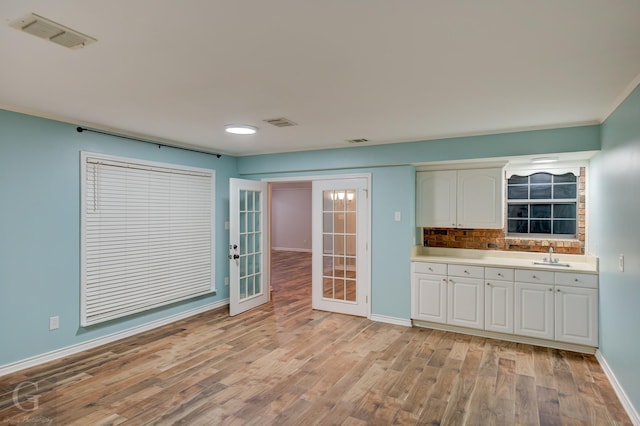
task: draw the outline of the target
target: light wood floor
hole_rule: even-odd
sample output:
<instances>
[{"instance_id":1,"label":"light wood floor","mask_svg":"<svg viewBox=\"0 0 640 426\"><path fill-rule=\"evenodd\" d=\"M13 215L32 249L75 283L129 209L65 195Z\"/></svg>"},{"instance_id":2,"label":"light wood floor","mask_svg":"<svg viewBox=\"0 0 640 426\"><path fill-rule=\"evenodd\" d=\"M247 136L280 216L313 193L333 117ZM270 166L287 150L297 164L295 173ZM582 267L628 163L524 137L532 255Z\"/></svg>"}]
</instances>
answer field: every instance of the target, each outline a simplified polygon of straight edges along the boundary
<instances>
[{"instance_id":1,"label":"light wood floor","mask_svg":"<svg viewBox=\"0 0 640 426\"><path fill-rule=\"evenodd\" d=\"M273 302L231 319L225 309L206 313L102 347L0 378L0 424L17 424L28 421L55 425L151 424L215 425L219 424L286 425L332 424L355 425L392 424L495 425L592 425L631 424L598 363L593 356L438 331L376 323L367 319L310 310L310 255L302 253L275 253ZM37 399L38 408L33 411L35 400L27 400L28 393ZM23 410L14 402L16 396Z\"/></svg>"}]
</instances>

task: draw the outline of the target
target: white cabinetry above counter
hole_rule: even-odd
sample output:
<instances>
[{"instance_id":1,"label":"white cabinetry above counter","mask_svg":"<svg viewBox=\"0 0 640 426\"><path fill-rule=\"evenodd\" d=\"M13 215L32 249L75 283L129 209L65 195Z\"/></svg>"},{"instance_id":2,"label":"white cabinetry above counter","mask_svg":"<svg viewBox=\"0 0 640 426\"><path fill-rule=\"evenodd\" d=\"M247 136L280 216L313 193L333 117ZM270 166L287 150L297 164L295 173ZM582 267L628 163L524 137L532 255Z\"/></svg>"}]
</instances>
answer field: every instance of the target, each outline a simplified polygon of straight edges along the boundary
<instances>
[{"instance_id":1,"label":"white cabinetry above counter","mask_svg":"<svg viewBox=\"0 0 640 426\"><path fill-rule=\"evenodd\" d=\"M467 333L574 350L590 351L598 346L598 275L589 273L567 272L490 266L486 267L468 264L412 261L412 304L411 315L416 325L438 328L437 324L445 324L445 329Z\"/></svg>"},{"instance_id":2,"label":"white cabinetry above counter","mask_svg":"<svg viewBox=\"0 0 640 426\"><path fill-rule=\"evenodd\" d=\"M504 226L503 213L504 192L503 187L503 168L485 168L481 169L446 170L434 171L417 171L417 179L416 226L421 227L466 228L500 229Z\"/></svg>"}]
</instances>

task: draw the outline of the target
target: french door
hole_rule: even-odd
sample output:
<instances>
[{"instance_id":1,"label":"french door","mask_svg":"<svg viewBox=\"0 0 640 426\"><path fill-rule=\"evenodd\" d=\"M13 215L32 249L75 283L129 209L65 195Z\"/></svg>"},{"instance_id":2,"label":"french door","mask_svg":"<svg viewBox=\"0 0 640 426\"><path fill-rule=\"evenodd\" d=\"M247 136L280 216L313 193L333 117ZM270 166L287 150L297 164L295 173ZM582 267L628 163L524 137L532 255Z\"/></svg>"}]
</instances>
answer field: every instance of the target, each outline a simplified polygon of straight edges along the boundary
<instances>
[{"instance_id":1,"label":"french door","mask_svg":"<svg viewBox=\"0 0 640 426\"><path fill-rule=\"evenodd\" d=\"M230 315L233 316L268 302L269 298L267 240L265 231L268 221L267 199L268 195L268 184L264 182L231 178L230 183L230 240L229 251L230 273Z\"/></svg>"},{"instance_id":2,"label":"french door","mask_svg":"<svg viewBox=\"0 0 640 426\"><path fill-rule=\"evenodd\" d=\"M368 180L364 178L352 179L320 180L313 181L312 196L313 257L312 262L312 307L316 309L361 316L368 316L369 310L370 268L368 243L369 221Z\"/></svg>"}]
</instances>

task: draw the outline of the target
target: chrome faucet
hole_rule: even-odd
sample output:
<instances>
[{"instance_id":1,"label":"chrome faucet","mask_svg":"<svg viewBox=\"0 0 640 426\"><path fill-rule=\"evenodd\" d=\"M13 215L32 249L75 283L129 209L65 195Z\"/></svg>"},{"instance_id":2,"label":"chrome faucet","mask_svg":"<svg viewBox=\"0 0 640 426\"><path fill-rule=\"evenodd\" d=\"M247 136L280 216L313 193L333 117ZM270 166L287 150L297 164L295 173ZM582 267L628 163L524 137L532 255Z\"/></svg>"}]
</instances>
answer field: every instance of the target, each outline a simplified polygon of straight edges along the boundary
<instances>
[{"instance_id":1,"label":"chrome faucet","mask_svg":"<svg viewBox=\"0 0 640 426\"><path fill-rule=\"evenodd\" d=\"M559 258L555 258L554 260L553 255L554 251L553 246L549 246L549 253L548 262L551 263L557 263L559 262ZM547 261L547 258L545 258L544 261Z\"/></svg>"}]
</instances>

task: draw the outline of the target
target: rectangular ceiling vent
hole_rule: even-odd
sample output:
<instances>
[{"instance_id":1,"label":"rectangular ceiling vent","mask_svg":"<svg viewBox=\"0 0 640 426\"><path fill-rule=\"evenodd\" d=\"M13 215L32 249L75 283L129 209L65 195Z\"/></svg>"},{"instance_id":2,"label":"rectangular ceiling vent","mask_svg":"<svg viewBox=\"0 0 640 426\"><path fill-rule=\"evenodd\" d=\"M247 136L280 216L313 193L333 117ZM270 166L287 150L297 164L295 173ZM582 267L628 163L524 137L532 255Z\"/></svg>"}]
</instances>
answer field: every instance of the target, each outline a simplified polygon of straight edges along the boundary
<instances>
[{"instance_id":1,"label":"rectangular ceiling vent","mask_svg":"<svg viewBox=\"0 0 640 426\"><path fill-rule=\"evenodd\" d=\"M364 138L359 138L357 139L353 139L347 140L348 143L352 143L354 144L368 142L368 139Z\"/></svg>"},{"instance_id":2,"label":"rectangular ceiling vent","mask_svg":"<svg viewBox=\"0 0 640 426\"><path fill-rule=\"evenodd\" d=\"M38 37L48 40L52 42L71 49L79 49L98 40L64 26L48 19L33 13L26 17L10 24L12 27Z\"/></svg>"},{"instance_id":3,"label":"rectangular ceiling vent","mask_svg":"<svg viewBox=\"0 0 640 426\"><path fill-rule=\"evenodd\" d=\"M297 125L298 124L286 118L282 117L279 118L269 119L262 120L277 127L288 127Z\"/></svg>"}]
</instances>

